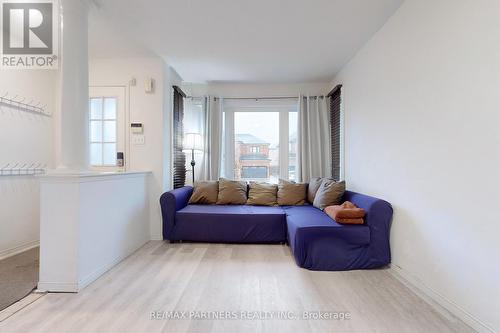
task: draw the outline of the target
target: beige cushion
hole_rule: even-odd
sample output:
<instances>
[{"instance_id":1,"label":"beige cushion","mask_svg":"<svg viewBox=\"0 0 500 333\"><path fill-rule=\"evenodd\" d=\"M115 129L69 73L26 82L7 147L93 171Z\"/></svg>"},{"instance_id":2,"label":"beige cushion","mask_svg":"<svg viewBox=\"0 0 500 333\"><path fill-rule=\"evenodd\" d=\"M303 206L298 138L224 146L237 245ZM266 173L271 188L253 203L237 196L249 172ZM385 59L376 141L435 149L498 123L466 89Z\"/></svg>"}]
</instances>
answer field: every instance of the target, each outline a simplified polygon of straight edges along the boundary
<instances>
[{"instance_id":1,"label":"beige cushion","mask_svg":"<svg viewBox=\"0 0 500 333\"><path fill-rule=\"evenodd\" d=\"M307 199L311 205L314 201L314 200L316 193L320 186L323 179L324 178L317 177L310 179L307 191Z\"/></svg>"},{"instance_id":2,"label":"beige cushion","mask_svg":"<svg viewBox=\"0 0 500 333\"><path fill-rule=\"evenodd\" d=\"M322 210L328 206L336 205L340 205L342 202L342 198L345 191L345 181L337 182L333 180L324 179L318 190L314 199L313 205L317 208Z\"/></svg>"},{"instance_id":3,"label":"beige cushion","mask_svg":"<svg viewBox=\"0 0 500 333\"><path fill-rule=\"evenodd\" d=\"M278 186L277 201L278 205L284 206L285 205L304 205L306 201L307 193L307 184L301 183L297 183L284 180L280 180Z\"/></svg>"},{"instance_id":4,"label":"beige cushion","mask_svg":"<svg viewBox=\"0 0 500 333\"><path fill-rule=\"evenodd\" d=\"M242 205L246 203L247 199L247 183L244 181L236 181L228 180L220 177L219 182L219 190L216 204L240 204Z\"/></svg>"},{"instance_id":5,"label":"beige cushion","mask_svg":"<svg viewBox=\"0 0 500 333\"><path fill-rule=\"evenodd\" d=\"M193 193L189 201L189 204L214 204L217 202L218 194L218 181L197 181L194 185Z\"/></svg>"},{"instance_id":6,"label":"beige cushion","mask_svg":"<svg viewBox=\"0 0 500 333\"><path fill-rule=\"evenodd\" d=\"M273 206L277 205L277 196L278 186L274 184L250 182L249 187L249 193L247 203L249 205L254 205Z\"/></svg>"}]
</instances>

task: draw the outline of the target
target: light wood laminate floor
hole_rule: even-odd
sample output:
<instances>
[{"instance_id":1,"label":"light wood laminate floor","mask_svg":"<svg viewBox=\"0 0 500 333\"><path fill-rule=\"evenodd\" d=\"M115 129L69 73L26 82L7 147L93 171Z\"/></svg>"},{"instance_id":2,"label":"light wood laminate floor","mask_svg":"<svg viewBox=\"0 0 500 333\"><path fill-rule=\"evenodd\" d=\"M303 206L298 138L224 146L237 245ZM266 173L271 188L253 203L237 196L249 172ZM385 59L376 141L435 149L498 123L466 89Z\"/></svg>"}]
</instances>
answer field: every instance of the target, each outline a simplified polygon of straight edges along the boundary
<instances>
[{"instance_id":1,"label":"light wood laminate floor","mask_svg":"<svg viewBox=\"0 0 500 333\"><path fill-rule=\"evenodd\" d=\"M449 332L472 332L471 328L444 311L438 312L385 270L338 272L314 272L299 268L295 263L287 245L170 244L159 241L151 241L78 294L50 293L42 297L0 323L0 332L206 332ZM150 320L152 311L195 311L193 315L213 315L217 311L235 311L228 317L245 312L249 320L196 320L190 319ZM351 318L347 320L324 319L320 320L306 320L301 318L304 311L349 312ZM253 320L249 317L277 315L275 310L293 319L270 319Z\"/></svg>"}]
</instances>

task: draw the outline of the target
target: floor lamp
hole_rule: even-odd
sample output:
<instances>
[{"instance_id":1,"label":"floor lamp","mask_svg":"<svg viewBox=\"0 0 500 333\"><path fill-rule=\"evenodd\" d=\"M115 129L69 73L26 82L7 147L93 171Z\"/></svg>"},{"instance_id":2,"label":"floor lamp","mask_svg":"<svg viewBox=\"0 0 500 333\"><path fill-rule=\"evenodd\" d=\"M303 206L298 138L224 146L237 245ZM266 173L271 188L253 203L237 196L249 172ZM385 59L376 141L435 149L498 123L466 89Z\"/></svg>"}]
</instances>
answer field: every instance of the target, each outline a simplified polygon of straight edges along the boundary
<instances>
[{"instance_id":1,"label":"floor lamp","mask_svg":"<svg viewBox=\"0 0 500 333\"><path fill-rule=\"evenodd\" d=\"M184 137L183 149L186 151L191 151L192 158L190 163L192 167L192 176L193 184L194 186L195 178L195 164L196 166L195 157L195 151L202 151L203 148L202 143L202 136L198 133L185 133Z\"/></svg>"}]
</instances>

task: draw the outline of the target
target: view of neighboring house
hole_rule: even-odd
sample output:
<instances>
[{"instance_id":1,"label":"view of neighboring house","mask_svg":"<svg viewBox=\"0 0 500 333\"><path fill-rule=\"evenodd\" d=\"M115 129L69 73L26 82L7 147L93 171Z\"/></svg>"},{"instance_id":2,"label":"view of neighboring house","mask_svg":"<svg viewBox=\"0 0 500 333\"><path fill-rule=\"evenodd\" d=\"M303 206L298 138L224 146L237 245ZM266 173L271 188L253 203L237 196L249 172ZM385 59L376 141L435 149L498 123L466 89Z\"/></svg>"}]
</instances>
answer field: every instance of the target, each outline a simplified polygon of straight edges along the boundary
<instances>
[{"instance_id":1,"label":"view of neighboring house","mask_svg":"<svg viewBox=\"0 0 500 333\"><path fill-rule=\"evenodd\" d=\"M259 181L269 180L271 175L270 171L272 167L272 161L270 157L270 143L267 142L251 134L235 134L235 179L250 180L261 180Z\"/></svg>"},{"instance_id":2,"label":"view of neighboring house","mask_svg":"<svg viewBox=\"0 0 500 333\"><path fill-rule=\"evenodd\" d=\"M279 167L279 145L269 143L251 134L235 134L235 179L244 180L269 181L274 183L278 182L280 172ZM297 142L297 137L295 132L290 136L288 157L289 161L288 171L290 180L296 180Z\"/></svg>"}]
</instances>

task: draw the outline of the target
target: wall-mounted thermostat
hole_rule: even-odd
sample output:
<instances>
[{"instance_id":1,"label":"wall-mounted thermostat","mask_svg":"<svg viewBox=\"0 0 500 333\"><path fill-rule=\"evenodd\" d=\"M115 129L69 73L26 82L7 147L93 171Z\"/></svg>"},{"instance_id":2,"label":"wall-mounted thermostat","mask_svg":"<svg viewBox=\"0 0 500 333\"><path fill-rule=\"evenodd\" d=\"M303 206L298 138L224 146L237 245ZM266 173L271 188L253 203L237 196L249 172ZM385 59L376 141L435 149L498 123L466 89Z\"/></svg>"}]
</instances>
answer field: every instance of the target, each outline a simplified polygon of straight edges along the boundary
<instances>
[{"instance_id":1,"label":"wall-mounted thermostat","mask_svg":"<svg viewBox=\"0 0 500 333\"><path fill-rule=\"evenodd\" d=\"M134 134L143 134L144 132L144 128L142 123L131 123L131 133Z\"/></svg>"}]
</instances>

